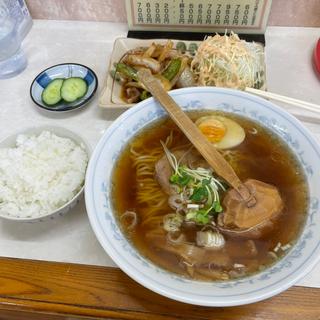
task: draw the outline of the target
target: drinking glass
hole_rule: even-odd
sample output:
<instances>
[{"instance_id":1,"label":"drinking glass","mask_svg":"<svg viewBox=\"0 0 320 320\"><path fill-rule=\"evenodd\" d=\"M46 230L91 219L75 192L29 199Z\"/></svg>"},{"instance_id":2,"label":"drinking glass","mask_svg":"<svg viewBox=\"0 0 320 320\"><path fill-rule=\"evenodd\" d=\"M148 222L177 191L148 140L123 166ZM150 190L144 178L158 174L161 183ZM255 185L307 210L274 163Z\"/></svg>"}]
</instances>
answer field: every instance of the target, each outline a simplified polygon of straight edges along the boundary
<instances>
[{"instance_id":1,"label":"drinking glass","mask_svg":"<svg viewBox=\"0 0 320 320\"><path fill-rule=\"evenodd\" d=\"M21 47L21 40L18 34L17 27L17 21L11 16L9 11L4 1L0 0L0 79L10 78L20 73L26 68L27 64L27 60L25 55Z\"/></svg>"}]
</instances>

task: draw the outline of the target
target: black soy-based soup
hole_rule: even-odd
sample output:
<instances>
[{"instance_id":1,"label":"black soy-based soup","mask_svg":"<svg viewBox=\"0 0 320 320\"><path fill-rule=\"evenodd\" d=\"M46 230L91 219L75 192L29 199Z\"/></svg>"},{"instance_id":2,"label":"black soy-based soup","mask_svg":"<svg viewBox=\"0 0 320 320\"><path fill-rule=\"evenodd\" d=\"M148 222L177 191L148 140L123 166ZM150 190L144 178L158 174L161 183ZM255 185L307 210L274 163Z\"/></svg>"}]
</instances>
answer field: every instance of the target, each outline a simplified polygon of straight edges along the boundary
<instances>
[{"instance_id":1,"label":"black soy-based soup","mask_svg":"<svg viewBox=\"0 0 320 320\"><path fill-rule=\"evenodd\" d=\"M242 181L251 178L271 184L277 187L284 202L284 209L271 232L259 239L241 239L225 234L225 246L220 250L207 250L204 255L198 249L193 252L192 248L196 247L195 234L204 227L194 224L183 227L181 231L187 243L185 247L177 245L168 239L168 235L163 229L163 217L173 211L168 204L168 196L160 187L158 183L154 178L154 170L155 164L164 154L160 141L165 141L172 132L171 149L183 146L190 147L190 143L187 139L170 119L159 120L146 128L130 141L118 160L114 170L112 179L113 185L112 193L114 210L124 233L141 254L157 265L163 268L180 275L200 280L225 280L249 275L264 269L274 263L288 252L301 232L305 221L308 204L308 192L303 171L291 150L272 132L253 121L243 117L219 112L219 113L234 120L244 128L247 137L239 146L222 152L223 156L228 160ZM190 117L194 120L204 115L210 115L215 113L206 111L189 113ZM127 215L123 215L126 211L135 212L137 219L135 224ZM187 251L189 261L183 261ZM181 247L182 253L177 255Z\"/></svg>"}]
</instances>

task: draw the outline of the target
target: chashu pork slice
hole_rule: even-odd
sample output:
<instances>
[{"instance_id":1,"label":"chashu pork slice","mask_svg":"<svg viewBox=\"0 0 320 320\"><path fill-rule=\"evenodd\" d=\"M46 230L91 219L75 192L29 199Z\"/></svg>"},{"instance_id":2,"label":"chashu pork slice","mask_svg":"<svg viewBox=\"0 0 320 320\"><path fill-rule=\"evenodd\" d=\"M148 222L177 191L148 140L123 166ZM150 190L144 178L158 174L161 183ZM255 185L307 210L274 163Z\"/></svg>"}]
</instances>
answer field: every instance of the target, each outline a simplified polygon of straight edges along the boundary
<instances>
[{"instance_id":1,"label":"chashu pork slice","mask_svg":"<svg viewBox=\"0 0 320 320\"><path fill-rule=\"evenodd\" d=\"M221 214L220 214L218 219L220 231L226 234L232 235L245 238L260 238L273 228L277 219L283 210L283 202L277 188L276 187L254 179L249 179L244 183L255 197L256 199L256 205L253 207L247 207L246 203L242 201L238 192L234 189L230 189L225 196L223 202L223 207L227 209Z\"/></svg>"}]
</instances>

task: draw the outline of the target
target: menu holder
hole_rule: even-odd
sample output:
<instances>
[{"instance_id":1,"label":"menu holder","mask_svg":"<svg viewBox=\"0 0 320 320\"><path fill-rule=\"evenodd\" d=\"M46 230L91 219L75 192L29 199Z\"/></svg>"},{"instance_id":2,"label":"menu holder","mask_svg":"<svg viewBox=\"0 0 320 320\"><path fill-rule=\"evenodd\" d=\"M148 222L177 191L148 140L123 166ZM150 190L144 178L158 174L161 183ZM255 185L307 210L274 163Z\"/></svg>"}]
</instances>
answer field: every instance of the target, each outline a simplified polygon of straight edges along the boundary
<instances>
[{"instance_id":1,"label":"menu holder","mask_svg":"<svg viewBox=\"0 0 320 320\"><path fill-rule=\"evenodd\" d=\"M207 37L207 36L211 36L217 32L206 33L204 32L179 32L157 31L153 31L133 30L129 30L127 36L128 38L147 39L176 39L190 41L201 41ZM252 41L262 43L264 46L265 42L265 38L264 34L249 34L244 33L238 34L239 38L250 42ZM224 33L218 33L222 35Z\"/></svg>"}]
</instances>

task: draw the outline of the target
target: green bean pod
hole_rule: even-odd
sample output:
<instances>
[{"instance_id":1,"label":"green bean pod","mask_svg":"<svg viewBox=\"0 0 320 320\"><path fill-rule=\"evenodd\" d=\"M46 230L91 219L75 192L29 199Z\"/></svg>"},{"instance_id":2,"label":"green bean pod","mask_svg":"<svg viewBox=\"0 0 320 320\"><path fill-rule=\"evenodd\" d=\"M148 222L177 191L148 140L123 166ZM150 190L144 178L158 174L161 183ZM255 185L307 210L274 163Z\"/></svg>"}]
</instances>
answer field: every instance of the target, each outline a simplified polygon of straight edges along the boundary
<instances>
[{"instance_id":1,"label":"green bean pod","mask_svg":"<svg viewBox=\"0 0 320 320\"><path fill-rule=\"evenodd\" d=\"M171 81L178 73L180 69L181 65L181 60L180 58L176 58L171 60L167 68L163 71L162 75L168 80Z\"/></svg>"},{"instance_id":2,"label":"green bean pod","mask_svg":"<svg viewBox=\"0 0 320 320\"><path fill-rule=\"evenodd\" d=\"M148 91L144 90L140 95L140 99L143 100L147 99L147 98L151 97L151 95Z\"/></svg>"},{"instance_id":3,"label":"green bean pod","mask_svg":"<svg viewBox=\"0 0 320 320\"><path fill-rule=\"evenodd\" d=\"M132 79L136 81L138 81L137 75L137 71L133 68L123 63L117 63L116 66L116 71L127 77Z\"/></svg>"}]
</instances>

